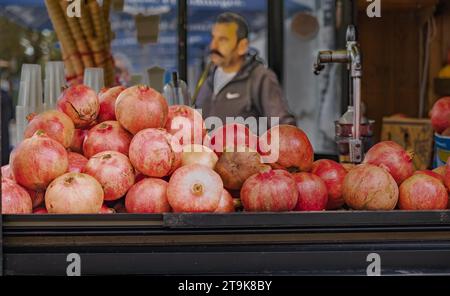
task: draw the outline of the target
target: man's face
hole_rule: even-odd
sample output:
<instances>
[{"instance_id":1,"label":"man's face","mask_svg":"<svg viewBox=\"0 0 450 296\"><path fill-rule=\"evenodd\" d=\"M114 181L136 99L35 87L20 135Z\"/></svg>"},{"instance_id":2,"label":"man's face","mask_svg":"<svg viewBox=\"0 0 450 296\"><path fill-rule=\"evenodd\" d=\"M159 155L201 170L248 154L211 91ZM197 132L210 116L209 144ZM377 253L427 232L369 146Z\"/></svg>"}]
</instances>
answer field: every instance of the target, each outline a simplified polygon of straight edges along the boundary
<instances>
[{"instance_id":1,"label":"man's face","mask_svg":"<svg viewBox=\"0 0 450 296\"><path fill-rule=\"evenodd\" d=\"M215 23L212 29L212 39L210 45L210 52L211 61L217 66L226 67L233 64L242 54L240 49L239 42L237 36L237 32L238 26L234 23Z\"/></svg>"}]
</instances>

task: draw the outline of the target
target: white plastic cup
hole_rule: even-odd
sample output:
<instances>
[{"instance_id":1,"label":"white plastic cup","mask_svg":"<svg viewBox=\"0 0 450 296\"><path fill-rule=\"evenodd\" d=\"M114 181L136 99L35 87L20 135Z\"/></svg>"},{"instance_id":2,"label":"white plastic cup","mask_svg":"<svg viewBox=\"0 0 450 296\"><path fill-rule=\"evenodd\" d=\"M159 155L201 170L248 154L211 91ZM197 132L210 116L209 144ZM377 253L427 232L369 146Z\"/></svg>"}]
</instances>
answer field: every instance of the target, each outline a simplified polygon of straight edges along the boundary
<instances>
[{"instance_id":1,"label":"white plastic cup","mask_svg":"<svg viewBox=\"0 0 450 296\"><path fill-rule=\"evenodd\" d=\"M86 68L84 72L84 77L83 84L91 88L97 93L101 92L100 91L104 86L104 73L103 68Z\"/></svg>"},{"instance_id":2,"label":"white plastic cup","mask_svg":"<svg viewBox=\"0 0 450 296\"><path fill-rule=\"evenodd\" d=\"M44 110L55 109L56 107L56 103L62 91L62 88L66 85L64 63L61 61L51 61L46 63L45 72L45 80L44 87L45 85L44 94Z\"/></svg>"}]
</instances>

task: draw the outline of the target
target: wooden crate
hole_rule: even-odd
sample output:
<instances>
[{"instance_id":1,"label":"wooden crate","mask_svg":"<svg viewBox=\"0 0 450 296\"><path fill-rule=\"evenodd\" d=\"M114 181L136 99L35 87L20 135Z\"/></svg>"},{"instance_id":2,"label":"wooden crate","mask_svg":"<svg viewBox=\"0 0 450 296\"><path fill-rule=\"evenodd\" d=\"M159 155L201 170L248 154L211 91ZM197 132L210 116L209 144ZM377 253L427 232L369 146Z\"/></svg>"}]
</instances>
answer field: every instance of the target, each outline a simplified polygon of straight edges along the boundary
<instances>
[{"instance_id":1,"label":"wooden crate","mask_svg":"<svg viewBox=\"0 0 450 296\"><path fill-rule=\"evenodd\" d=\"M413 162L416 170L421 170L431 168L432 164L433 150L433 138L434 132L429 119L405 118L401 118L383 117L381 141L385 141L390 140L396 142L407 150L414 152Z\"/></svg>"}]
</instances>

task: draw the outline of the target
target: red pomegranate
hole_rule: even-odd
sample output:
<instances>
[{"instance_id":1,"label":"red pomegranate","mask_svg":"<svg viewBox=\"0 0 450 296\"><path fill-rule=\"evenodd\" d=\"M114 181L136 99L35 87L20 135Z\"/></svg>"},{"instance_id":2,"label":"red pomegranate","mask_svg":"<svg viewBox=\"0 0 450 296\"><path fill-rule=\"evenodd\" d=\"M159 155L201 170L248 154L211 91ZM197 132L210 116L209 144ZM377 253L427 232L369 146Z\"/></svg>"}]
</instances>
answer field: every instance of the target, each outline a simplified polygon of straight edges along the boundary
<instances>
[{"instance_id":1,"label":"red pomegranate","mask_svg":"<svg viewBox=\"0 0 450 296\"><path fill-rule=\"evenodd\" d=\"M415 171L413 175L419 174L423 174L428 175L432 177L436 178L442 182L443 185L444 183L444 177L438 173L430 170L417 170L419 171Z\"/></svg>"},{"instance_id":2,"label":"red pomegranate","mask_svg":"<svg viewBox=\"0 0 450 296\"><path fill-rule=\"evenodd\" d=\"M11 169L9 164L1 167L1 178L4 179L9 179L13 181L15 181L14 176Z\"/></svg>"},{"instance_id":3,"label":"red pomegranate","mask_svg":"<svg viewBox=\"0 0 450 296\"><path fill-rule=\"evenodd\" d=\"M196 144L187 144L182 147L183 152L182 155L181 165L183 166L191 164L201 164L213 169L216 165L218 158L214 151L207 147L202 145Z\"/></svg>"},{"instance_id":4,"label":"red pomegranate","mask_svg":"<svg viewBox=\"0 0 450 296\"><path fill-rule=\"evenodd\" d=\"M324 181L319 177L311 173L302 172L293 174L293 177L297 185L298 193L298 200L296 205L295 210L300 211L320 211L325 210L328 202L328 193L326 185Z\"/></svg>"},{"instance_id":5,"label":"red pomegranate","mask_svg":"<svg viewBox=\"0 0 450 296\"><path fill-rule=\"evenodd\" d=\"M405 179L406 179L412 175L414 171L414 168L412 160L412 154L406 151L398 144L392 141L383 141L376 144L369 149L365 156L363 163L376 165L386 169L393 177L399 186Z\"/></svg>"},{"instance_id":6,"label":"red pomegranate","mask_svg":"<svg viewBox=\"0 0 450 296\"><path fill-rule=\"evenodd\" d=\"M261 172L252 176L245 181L240 192L240 198L245 210L254 212L263 211L280 212L293 210L297 204L298 196L297 184L291 174L284 170L271 170L270 168L266 168Z\"/></svg>"},{"instance_id":7,"label":"red pomegranate","mask_svg":"<svg viewBox=\"0 0 450 296\"><path fill-rule=\"evenodd\" d=\"M357 166L346 175L343 186L343 198L347 205L356 210L390 210L394 209L397 203L399 194L397 184L391 175L383 168L369 164L362 164Z\"/></svg>"},{"instance_id":8,"label":"red pomegranate","mask_svg":"<svg viewBox=\"0 0 450 296\"><path fill-rule=\"evenodd\" d=\"M182 105L171 105L168 110L168 118L165 127L166 130L176 138L178 139L181 145L188 144L202 144L204 136L206 135L206 128L201 114L196 110L188 106Z\"/></svg>"},{"instance_id":9,"label":"red pomegranate","mask_svg":"<svg viewBox=\"0 0 450 296\"><path fill-rule=\"evenodd\" d=\"M30 121L25 130L24 134L24 138L29 138L33 136L36 131L41 130L45 132L47 136L57 141L61 144L66 148L70 147L73 140L75 129L74 125L72 121L65 113L55 110L49 110L37 115Z\"/></svg>"},{"instance_id":10,"label":"red pomegranate","mask_svg":"<svg viewBox=\"0 0 450 296\"><path fill-rule=\"evenodd\" d=\"M138 85L136 86L132 86L121 92L116 101L115 110L116 118L124 128L133 134L137 134L141 130L149 128L163 128L166 124L168 113L168 106L166 101L160 93L150 87L143 85Z\"/></svg>"},{"instance_id":11,"label":"red pomegranate","mask_svg":"<svg viewBox=\"0 0 450 296\"><path fill-rule=\"evenodd\" d=\"M108 201L111 200L117 200L126 194L126 193L135 182L135 172L127 156L121 153L114 151L103 151L91 157L85 166L83 172L95 178L102 186L104 193L104 200Z\"/></svg>"},{"instance_id":12,"label":"red pomegranate","mask_svg":"<svg viewBox=\"0 0 450 296\"><path fill-rule=\"evenodd\" d=\"M440 171L443 172L443 176L444 184L446 187L446 188L450 190L450 156L446 163L443 170Z\"/></svg>"},{"instance_id":13,"label":"red pomegranate","mask_svg":"<svg viewBox=\"0 0 450 296\"><path fill-rule=\"evenodd\" d=\"M320 177L325 183L328 193L328 203L326 208L330 210L339 208L344 205L344 201L342 197L342 187L344 179L347 174L347 170L339 163L332 160L324 159L314 161L311 172L316 175Z\"/></svg>"},{"instance_id":14,"label":"red pomegranate","mask_svg":"<svg viewBox=\"0 0 450 296\"><path fill-rule=\"evenodd\" d=\"M195 164L184 166L175 171L171 177L168 185L167 192L168 201L174 212L213 212L218 208L223 191L223 182L218 174L206 166Z\"/></svg>"},{"instance_id":15,"label":"red pomegranate","mask_svg":"<svg viewBox=\"0 0 450 296\"><path fill-rule=\"evenodd\" d=\"M61 144L45 135L46 134L38 130L33 137L26 139L18 145L13 154L10 165L16 182L28 189L39 191L44 191L51 181L67 172L68 168L68 156L67 152Z\"/></svg>"},{"instance_id":16,"label":"red pomegranate","mask_svg":"<svg viewBox=\"0 0 450 296\"><path fill-rule=\"evenodd\" d=\"M78 153L72 152L68 152L68 156L69 164L68 172L76 172L81 173L83 170L88 161L88 159L82 155Z\"/></svg>"},{"instance_id":17,"label":"red pomegranate","mask_svg":"<svg viewBox=\"0 0 450 296\"><path fill-rule=\"evenodd\" d=\"M163 177L169 175L181 165L182 149L177 140L172 135L161 129L154 129L150 128L138 132L131 141L129 152L129 156L132 164L139 172L151 177Z\"/></svg>"},{"instance_id":18,"label":"red pomegranate","mask_svg":"<svg viewBox=\"0 0 450 296\"><path fill-rule=\"evenodd\" d=\"M246 151L245 147L248 147L255 151L257 150L258 141L258 137L245 126L245 125L237 123L232 123L221 126L213 131L210 136L205 138L208 142L203 145L208 146L220 156L222 152L226 151L231 152L242 152Z\"/></svg>"},{"instance_id":19,"label":"red pomegranate","mask_svg":"<svg viewBox=\"0 0 450 296\"><path fill-rule=\"evenodd\" d=\"M83 144L83 148L84 156L89 158L98 153L104 151L116 151L126 155L128 155L129 151L129 147L133 136L120 126L120 124L116 121L106 121L101 123L90 129L87 135Z\"/></svg>"},{"instance_id":20,"label":"red pomegranate","mask_svg":"<svg viewBox=\"0 0 450 296\"><path fill-rule=\"evenodd\" d=\"M96 120L99 110L99 103L98 98L94 90L85 85L80 84L71 86L64 90L60 96L57 103L58 110L62 111L70 117L74 123L76 128L85 128L90 126L92 122Z\"/></svg>"},{"instance_id":21,"label":"red pomegranate","mask_svg":"<svg viewBox=\"0 0 450 296\"><path fill-rule=\"evenodd\" d=\"M403 210L442 210L447 209L448 201L448 195L447 190L441 181L428 175L422 174L416 174L407 179L400 185L399 192L399 208Z\"/></svg>"},{"instance_id":22,"label":"red pomegranate","mask_svg":"<svg viewBox=\"0 0 450 296\"><path fill-rule=\"evenodd\" d=\"M278 169L286 169L291 172L304 171L309 172L312 166L314 155L313 148L306 134L300 129L294 126L288 125L281 125L273 127L260 137L259 144L260 153L266 157L264 160L267 164L267 156L268 152L272 155L270 163L273 168Z\"/></svg>"},{"instance_id":23,"label":"red pomegranate","mask_svg":"<svg viewBox=\"0 0 450 296\"><path fill-rule=\"evenodd\" d=\"M429 113L429 117L431 118L431 123L434 129L437 133L439 133L443 132L446 128L450 127L450 96L446 96L441 98L435 102L432 108Z\"/></svg>"},{"instance_id":24,"label":"red pomegranate","mask_svg":"<svg viewBox=\"0 0 450 296\"><path fill-rule=\"evenodd\" d=\"M43 205L44 202L45 192L38 191L34 191L29 189L25 189L30 196L30 197L32 201L32 205L33 209Z\"/></svg>"},{"instance_id":25,"label":"red pomegranate","mask_svg":"<svg viewBox=\"0 0 450 296\"><path fill-rule=\"evenodd\" d=\"M33 214L48 214L48 212L46 208L40 207L39 208L33 209Z\"/></svg>"},{"instance_id":26,"label":"red pomegranate","mask_svg":"<svg viewBox=\"0 0 450 296\"><path fill-rule=\"evenodd\" d=\"M75 129L74 136L71 144L69 148L70 148L71 151L78 153L83 153L83 143L88 133L88 130L82 129Z\"/></svg>"},{"instance_id":27,"label":"red pomegranate","mask_svg":"<svg viewBox=\"0 0 450 296\"><path fill-rule=\"evenodd\" d=\"M97 214L101 210L104 195L101 184L96 179L89 175L81 173L67 173L57 178L49 185L45 195L45 200L46 208L49 213L62 214Z\"/></svg>"},{"instance_id":28,"label":"red pomegranate","mask_svg":"<svg viewBox=\"0 0 450 296\"><path fill-rule=\"evenodd\" d=\"M171 210L170 206L167 199L167 191L168 183L162 179L152 178L146 178L135 184L131 188L128 192L125 199L125 206L128 213L161 213L170 212Z\"/></svg>"},{"instance_id":29,"label":"red pomegranate","mask_svg":"<svg viewBox=\"0 0 450 296\"><path fill-rule=\"evenodd\" d=\"M13 181L8 179L2 179L1 184L2 187L1 190L2 214L27 214L32 213L32 201L29 195L26 190L17 184Z\"/></svg>"},{"instance_id":30,"label":"red pomegranate","mask_svg":"<svg viewBox=\"0 0 450 296\"><path fill-rule=\"evenodd\" d=\"M223 189L221 197L218 206L214 212L217 213L224 213L235 212L234 201L232 197L228 191L224 189Z\"/></svg>"},{"instance_id":31,"label":"red pomegranate","mask_svg":"<svg viewBox=\"0 0 450 296\"><path fill-rule=\"evenodd\" d=\"M99 214L112 214L116 213L115 209L113 208L108 207L107 205L103 204L99 212Z\"/></svg>"},{"instance_id":32,"label":"red pomegranate","mask_svg":"<svg viewBox=\"0 0 450 296\"><path fill-rule=\"evenodd\" d=\"M106 121L116 121L115 109L115 105L117 98L122 91L126 88L122 86L117 86L112 88L104 89L100 92L98 97L99 99L99 112L97 120L100 123Z\"/></svg>"}]
</instances>

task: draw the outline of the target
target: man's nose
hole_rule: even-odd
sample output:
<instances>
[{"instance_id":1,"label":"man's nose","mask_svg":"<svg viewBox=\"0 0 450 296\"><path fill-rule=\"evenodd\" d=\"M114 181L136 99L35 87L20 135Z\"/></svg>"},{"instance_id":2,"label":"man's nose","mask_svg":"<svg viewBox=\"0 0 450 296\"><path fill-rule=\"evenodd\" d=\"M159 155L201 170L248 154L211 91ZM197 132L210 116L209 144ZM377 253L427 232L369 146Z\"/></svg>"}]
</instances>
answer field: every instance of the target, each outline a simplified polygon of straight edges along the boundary
<instances>
[{"instance_id":1,"label":"man's nose","mask_svg":"<svg viewBox=\"0 0 450 296\"><path fill-rule=\"evenodd\" d=\"M217 49L217 43L214 39L212 40L211 40L210 44L210 48L211 50L216 49Z\"/></svg>"}]
</instances>

